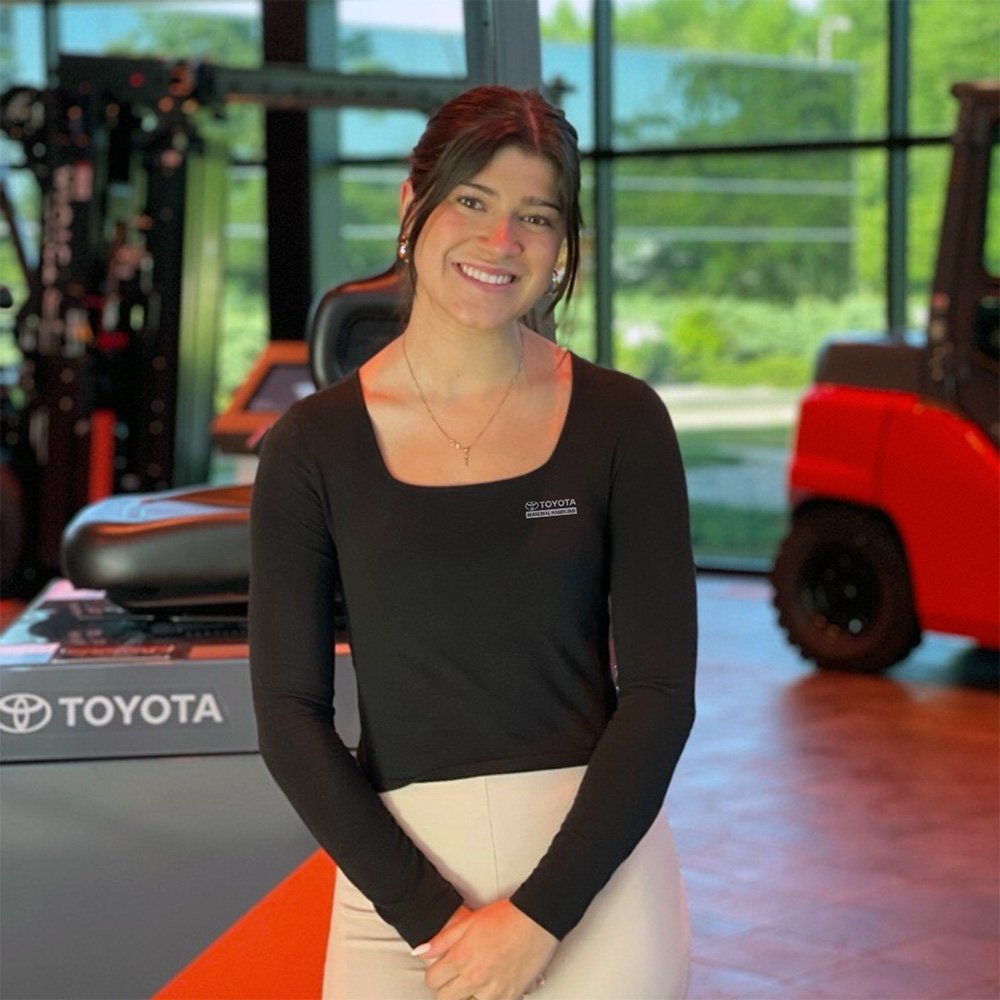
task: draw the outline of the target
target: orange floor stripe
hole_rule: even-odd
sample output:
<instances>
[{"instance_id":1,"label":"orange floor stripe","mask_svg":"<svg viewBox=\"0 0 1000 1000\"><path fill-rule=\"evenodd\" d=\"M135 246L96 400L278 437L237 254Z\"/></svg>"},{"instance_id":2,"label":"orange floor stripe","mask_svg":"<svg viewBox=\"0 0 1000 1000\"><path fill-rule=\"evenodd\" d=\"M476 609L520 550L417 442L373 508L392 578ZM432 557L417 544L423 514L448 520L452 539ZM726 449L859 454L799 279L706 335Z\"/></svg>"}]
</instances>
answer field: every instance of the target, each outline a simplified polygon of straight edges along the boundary
<instances>
[{"instance_id":1,"label":"orange floor stripe","mask_svg":"<svg viewBox=\"0 0 1000 1000\"><path fill-rule=\"evenodd\" d=\"M328 855L318 850L269 893L154 996L152 1000L311 1000L320 996L324 955L327 941L335 868Z\"/></svg>"}]
</instances>

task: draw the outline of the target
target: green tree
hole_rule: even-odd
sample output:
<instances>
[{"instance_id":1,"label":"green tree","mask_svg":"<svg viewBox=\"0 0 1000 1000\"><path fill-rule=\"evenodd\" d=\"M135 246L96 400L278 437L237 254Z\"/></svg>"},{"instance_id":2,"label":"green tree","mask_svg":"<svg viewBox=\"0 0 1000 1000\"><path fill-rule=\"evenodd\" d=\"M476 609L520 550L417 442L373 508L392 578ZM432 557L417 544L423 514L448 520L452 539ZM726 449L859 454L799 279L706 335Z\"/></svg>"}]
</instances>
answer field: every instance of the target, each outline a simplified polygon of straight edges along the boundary
<instances>
[{"instance_id":1,"label":"green tree","mask_svg":"<svg viewBox=\"0 0 1000 1000\"><path fill-rule=\"evenodd\" d=\"M569 42L587 42L590 37L590 28L588 23L577 15L576 10L568 0L559 0L547 18L540 23L541 38L546 41Z\"/></svg>"},{"instance_id":2,"label":"green tree","mask_svg":"<svg viewBox=\"0 0 1000 1000\"><path fill-rule=\"evenodd\" d=\"M948 134L954 129L957 103L950 94L951 85L959 81L1000 78L1000 4L990 0L914 0L912 7L912 68L910 90L910 126L918 134ZM908 250L908 270L909 288L922 304L927 298L935 264L938 239L945 198L950 149L933 148L911 150L908 162L910 188Z\"/></svg>"},{"instance_id":3,"label":"green tree","mask_svg":"<svg viewBox=\"0 0 1000 1000\"><path fill-rule=\"evenodd\" d=\"M616 120L615 143L623 150L645 145L712 144L819 138L880 138L887 132L888 0L820 0L813 6L786 0L623 0L614 5L614 34L619 51L633 45L639 51L662 50L674 67L657 91L648 92L641 112ZM851 246L814 244L750 246L674 241L656 251L623 243L622 287L645 284L670 292L718 291L722 284L735 291L789 298L806 291L837 295L848 286L884 295L887 162L883 151L785 155L779 169L770 157L706 157L685 161L617 160L617 176L759 179L780 177L840 181L853 191L848 201L834 196L827 207L776 194L772 198L720 197L699 189L686 195L650 190L643 195L625 187L616 204L619 225L755 225L767 214L775 225L849 228L855 234ZM916 134L941 134L952 130L956 106L948 91L955 80L1000 77L1000 4L995 0L911 0L910 128ZM909 288L918 303L926 295L933 269L945 189L948 149L913 149L909 155ZM560 3L544 26L545 38L573 42L586 32L573 12ZM838 68L851 73L824 73L818 57L822 36ZM784 64L754 64L747 56L780 57Z\"/></svg>"},{"instance_id":4,"label":"green tree","mask_svg":"<svg viewBox=\"0 0 1000 1000\"><path fill-rule=\"evenodd\" d=\"M652 0L646 3L615 4L614 35L618 44L665 45L676 48L716 52L751 53L806 58L813 56L816 15L788 0Z\"/></svg>"}]
</instances>

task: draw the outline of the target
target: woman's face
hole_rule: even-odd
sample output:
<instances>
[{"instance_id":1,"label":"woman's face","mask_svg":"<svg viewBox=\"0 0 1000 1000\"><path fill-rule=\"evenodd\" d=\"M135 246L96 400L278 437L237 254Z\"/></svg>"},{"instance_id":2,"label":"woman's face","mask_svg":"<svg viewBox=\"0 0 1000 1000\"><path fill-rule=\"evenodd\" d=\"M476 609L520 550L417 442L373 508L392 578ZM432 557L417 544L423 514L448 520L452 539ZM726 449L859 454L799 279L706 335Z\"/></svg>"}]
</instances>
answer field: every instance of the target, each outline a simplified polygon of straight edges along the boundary
<instances>
[{"instance_id":1,"label":"woman's face","mask_svg":"<svg viewBox=\"0 0 1000 1000\"><path fill-rule=\"evenodd\" d=\"M565 222L558 204L556 171L548 160L509 146L500 150L478 174L455 187L431 213L412 251L417 272L414 309L428 310L430 315L468 329L504 329L529 310L547 290L565 234ZM402 187L401 206L404 213L413 197L408 180Z\"/></svg>"}]
</instances>

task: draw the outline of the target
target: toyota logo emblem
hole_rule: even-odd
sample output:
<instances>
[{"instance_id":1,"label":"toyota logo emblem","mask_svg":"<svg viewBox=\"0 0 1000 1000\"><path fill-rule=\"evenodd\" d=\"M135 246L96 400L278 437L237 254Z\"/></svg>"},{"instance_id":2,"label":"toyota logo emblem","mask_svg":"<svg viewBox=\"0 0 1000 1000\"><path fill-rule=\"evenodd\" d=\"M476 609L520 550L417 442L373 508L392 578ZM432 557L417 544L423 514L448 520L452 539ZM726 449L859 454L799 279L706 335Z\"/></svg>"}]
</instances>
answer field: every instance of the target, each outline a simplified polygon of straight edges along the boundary
<instances>
[{"instance_id":1,"label":"toyota logo emblem","mask_svg":"<svg viewBox=\"0 0 1000 1000\"><path fill-rule=\"evenodd\" d=\"M536 501L529 501L525 503L525 508L529 510L536 509L540 504Z\"/></svg>"},{"instance_id":2,"label":"toyota logo emblem","mask_svg":"<svg viewBox=\"0 0 1000 1000\"><path fill-rule=\"evenodd\" d=\"M21 735L35 732L45 727L52 718L52 708L47 700L34 693L10 693L0 698L0 731Z\"/></svg>"}]
</instances>

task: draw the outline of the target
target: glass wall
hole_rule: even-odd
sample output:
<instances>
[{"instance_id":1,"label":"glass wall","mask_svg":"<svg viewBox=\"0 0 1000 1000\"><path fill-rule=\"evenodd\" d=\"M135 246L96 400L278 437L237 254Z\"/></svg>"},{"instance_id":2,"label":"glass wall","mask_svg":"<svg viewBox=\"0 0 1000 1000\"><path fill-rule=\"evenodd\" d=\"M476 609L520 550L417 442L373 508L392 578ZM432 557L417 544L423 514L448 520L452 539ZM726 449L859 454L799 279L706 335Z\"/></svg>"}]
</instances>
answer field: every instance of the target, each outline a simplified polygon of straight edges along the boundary
<instances>
[{"instance_id":1,"label":"glass wall","mask_svg":"<svg viewBox=\"0 0 1000 1000\"><path fill-rule=\"evenodd\" d=\"M267 266L266 249L266 200L265 173L262 165L233 163L229 169L225 234L225 265L222 308L222 327L218 358L215 406L217 412L225 408L234 391L243 380L269 339L267 302L265 295Z\"/></svg>"},{"instance_id":2,"label":"glass wall","mask_svg":"<svg viewBox=\"0 0 1000 1000\"><path fill-rule=\"evenodd\" d=\"M57 6L58 43L62 51L80 54L141 54L168 58L205 59L233 66L254 66L260 63L260 0L163 0L155 4L136 2L103 3L62 1Z\"/></svg>"},{"instance_id":3,"label":"glass wall","mask_svg":"<svg viewBox=\"0 0 1000 1000\"><path fill-rule=\"evenodd\" d=\"M949 96L950 87L957 82L1000 78L1000 5L993 0L911 0L911 81L909 94L911 131L919 135L947 134L953 129L955 101Z\"/></svg>"},{"instance_id":4,"label":"glass wall","mask_svg":"<svg viewBox=\"0 0 1000 1000\"><path fill-rule=\"evenodd\" d=\"M15 85L40 88L46 83L42 3L0 6L0 91ZM30 266L36 262L38 254L40 197L38 186L27 168L23 148L0 131L0 179L11 202L17 226L16 236L20 241ZM20 357L13 336L14 315L27 296L27 286L15 249L15 241L4 218L0 215L0 278L13 294L14 308L0 311L0 376L6 386L13 383L15 369Z\"/></svg>"},{"instance_id":5,"label":"glass wall","mask_svg":"<svg viewBox=\"0 0 1000 1000\"><path fill-rule=\"evenodd\" d=\"M615 365L651 382L667 401L680 437L688 473L694 538L699 556L769 559L785 529L784 468L797 400L808 379L818 347L835 330L879 329L886 310L879 282L868 280L884 267L884 242L880 228L868 235L863 254L857 217L858 175L865 170L884 177L884 153L869 151L625 158L615 161Z\"/></svg>"},{"instance_id":6,"label":"glass wall","mask_svg":"<svg viewBox=\"0 0 1000 1000\"><path fill-rule=\"evenodd\" d=\"M467 73L462 0L438 0L405 7L397 4L373 4L364 0L339 0L335 5L336 56L331 62L317 57L312 64L333 68L342 73L387 75L465 77ZM346 108L336 112L323 112L336 123L338 156L347 160L397 159L402 164L423 131L426 116L417 111L360 109Z\"/></svg>"},{"instance_id":7,"label":"glass wall","mask_svg":"<svg viewBox=\"0 0 1000 1000\"><path fill-rule=\"evenodd\" d=\"M611 363L653 383L671 408L688 471L695 549L703 563L767 565L786 527L785 470L797 407L820 346L830 336L882 331L887 326L887 225L889 4L876 2L770 0L721 6L709 0L613 0L612 143L595 154L611 160L614 180L614 322ZM912 0L910 41L910 130L938 141L909 152L906 305L913 326L924 321L949 158L944 138L953 126L955 107L947 86L961 76L997 76L1000 65L1000 6L971 0ZM570 4L561 4L560 17L572 21Z\"/></svg>"},{"instance_id":8,"label":"glass wall","mask_svg":"<svg viewBox=\"0 0 1000 1000\"><path fill-rule=\"evenodd\" d=\"M406 176L406 158L423 131L427 115L415 110L360 108L314 110L310 115L314 165L312 182L313 218L316 228L313 240L313 286L317 295L330 286L384 271L394 260L397 225L399 185ZM311 29L319 25L335 39L335 45L310 43L310 65L358 75L454 77L461 80L467 73L462 0L431 0L423 5L374 4L361 0L319 0L311 10Z\"/></svg>"},{"instance_id":9,"label":"glass wall","mask_svg":"<svg viewBox=\"0 0 1000 1000\"><path fill-rule=\"evenodd\" d=\"M557 311L557 336L560 342L582 356L594 361L597 353L596 307L594 290L595 256L593 152L595 145L593 25L588 5L579 1L572 4L557 0L540 0L542 79L549 97L560 105L576 129L584 159L581 173L583 228L581 244L581 264L573 299Z\"/></svg>"}]
</instances>

